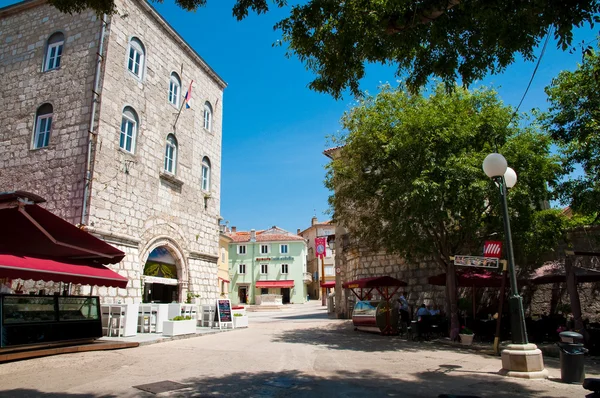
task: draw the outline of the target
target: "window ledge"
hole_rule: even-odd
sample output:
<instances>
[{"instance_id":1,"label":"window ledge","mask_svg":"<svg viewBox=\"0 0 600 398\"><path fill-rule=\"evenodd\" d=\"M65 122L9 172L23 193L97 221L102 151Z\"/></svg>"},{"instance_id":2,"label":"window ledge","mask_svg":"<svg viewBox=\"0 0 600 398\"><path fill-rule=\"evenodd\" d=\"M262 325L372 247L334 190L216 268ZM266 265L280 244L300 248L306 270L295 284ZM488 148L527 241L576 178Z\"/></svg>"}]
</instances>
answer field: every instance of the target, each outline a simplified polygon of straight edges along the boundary
<instances>
[{"instance_id":1,"label":"window ledge","mask_svg":"<svg viewBox=\"0 0 600 398\"><path fill-rule=\"evenodd\" d=\"M170 173L163 171L161 171L159 175L160 178L168 182L173 185L177 188L181 188L184 183L174 175Z\"/></svg>"}]
</instances>

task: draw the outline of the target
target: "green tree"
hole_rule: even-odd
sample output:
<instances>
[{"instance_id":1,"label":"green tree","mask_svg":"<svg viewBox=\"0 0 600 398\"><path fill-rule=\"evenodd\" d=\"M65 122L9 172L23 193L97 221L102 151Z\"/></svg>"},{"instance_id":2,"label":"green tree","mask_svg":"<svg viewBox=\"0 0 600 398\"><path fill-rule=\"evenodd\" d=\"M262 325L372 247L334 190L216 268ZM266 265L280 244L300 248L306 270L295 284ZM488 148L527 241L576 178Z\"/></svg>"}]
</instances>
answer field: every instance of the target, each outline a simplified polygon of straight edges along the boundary
<instances>
[{"instance_id":1,"label":"green tree","mask_svg":"<svg viewBox=\"0 0 600 398\"><path fill-rule=\"evenodd\" d=\"M545 35L552 29L560 47L564 50L571 44L573 28L594 22L595 16L600 10L600 3L595 0L560 1L556 0L528 0L516 2L512 0L483 1L479 0L310 0L291 6L290 15L275 26L282 31L283 40L289 47L289 55L296 55L317 77L308 85L313 90L329 93L338 99L346 88L359 95L359 82L365 73L365 62L397 65L398 76L408 72L407 86L414 92L426 83L431 75L440 77L451 88L458 78L467 85L489 73L501 73L519 54L528 60L534 59L534 49ZM51 4L65 12L76 12L90 7L100 13L116 12L114 0L50 0ZM286 0L235 0L232 14L240 21L251 11L259 14L268 12L270 3L280 8L288 5ZM206 0L174 0L180 7L191 11L206 5Z\"/></svg>"},{"instance_id":2,"label":"green tree","mask_svg":"<svg viewBox=\"0 0 600 398\"><path fill-rule=\"evenodd\" d=\"M585 53L583 61L574 72L564 71L559 74L546 89L550 103L549 112L544 115L543 119L548 129L558 145L564 160L566 173L570 173L576 170L576 166L581 166L582 174L576 177L566 176L556 187L562 201L570 205L574 210L583 214L595 214L597 222L600 211L600 58L596 52L588 48Z\"/></svg>"},{"instance_id":3,"label":"green tree","mask_svg":"<svg viewBox=\"0 0 600 398\"><path fill-rule=\"evenodd\" d=\"M492 236L499 238L503 233L498 187L482 171L482 162L490 152L502 153L517 173L519 182L508 192L516 255L524 262L539 258L539 251L552 246L559 237L546 225L558 222L559 212L540 212L541 204L548 199L547 183L554 181L559 170L558 160L550 154L551 139L534 127L520 127L518 120L509 123L514 110L503 105L493 90L482 89L471 92L458 88L450 95L441 84L428 96L412 95L400 89L383 88L379 95L367 97L342 117L342 125L346 134L333 140L335 144L344 145L340 156L329 163L326 186L335 193L329 199L336 222L345 226L357 241L369 247L399 254L409 260L431 255L446 273L447 302L451 317L451 334L458 334L457 300L455 268L449 257L458 254L479 254L485 240ZM545 232L538 235L535 230Z\"/></svg>"}]
</instances>

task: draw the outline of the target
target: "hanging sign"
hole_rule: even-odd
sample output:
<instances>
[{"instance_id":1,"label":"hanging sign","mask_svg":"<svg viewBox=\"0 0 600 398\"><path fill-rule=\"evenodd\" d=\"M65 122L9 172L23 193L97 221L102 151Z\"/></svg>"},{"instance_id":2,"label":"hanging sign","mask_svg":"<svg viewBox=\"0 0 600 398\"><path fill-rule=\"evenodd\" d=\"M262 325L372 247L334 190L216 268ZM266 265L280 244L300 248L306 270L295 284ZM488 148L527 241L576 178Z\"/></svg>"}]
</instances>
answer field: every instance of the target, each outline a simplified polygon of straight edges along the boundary
<instances>
[{"instance_id":1,"label":"hanging sign","mask_svg":"<svg viewBox=\"0 0 600 398\"><path fill-rule=\"evenodd\" d=\"M502 241L485 241L484 246L484 257L492 257L499 258L501 257L502 245Z\"/></svg>"},{"instance_id":2,"label":"hanging sign","mask_svg":"<svg viewBox=\"0 0 600 398\"><path fill-rule=\"evenodd\" d=\"M218 299L216 303L216 311L217 319L219 323L219 327L221 330L223 326L228 326L229 323L232 329L233 327L233 318L231 306L231 303L229 299Z\"/></svg>"},{"instance_id":3,"label":"hanging sign","mask_svg":"<svg viewBox=\"0 0 600 398\"><path fill-rule=\"evenodd\" d=\"M471 256L456 255L454 258L454 264L460 266L476 267L485 268L498 268L499 264L499 259L492 257Z\"/></svg>"}]
</instances>

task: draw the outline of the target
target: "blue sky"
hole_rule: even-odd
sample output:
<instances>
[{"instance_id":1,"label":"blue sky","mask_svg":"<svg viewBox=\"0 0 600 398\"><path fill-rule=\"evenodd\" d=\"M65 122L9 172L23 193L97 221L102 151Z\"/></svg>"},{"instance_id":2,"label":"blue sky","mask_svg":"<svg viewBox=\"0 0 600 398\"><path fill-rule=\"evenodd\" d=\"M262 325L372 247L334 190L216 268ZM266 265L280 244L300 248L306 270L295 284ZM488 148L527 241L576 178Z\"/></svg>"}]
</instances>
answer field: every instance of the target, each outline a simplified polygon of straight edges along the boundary
<instances>
[{"instance_id":1,"label":"blue sky","mask_svg":"<svg viewBox=\"0 0 600 398\"><path fill-rule=\"evenodd\" d=\"M164 4L153 4L162 15L229 85L224 92L221 216L239 230L262 229L275 225L293 232L307 228L314 214L321 220L330 218L326 213L329 193L323 184L327 159L322 153L327 147L327 137L339 130L339 121L343 113L351 107L354 99L347 94L343 100L336 101L329 96L310 91L307 87L313 76L296 58L285 58L285 47L272 47L281 35L271 27L286 15L285 9L275 9L270 13L258 16L252 14L239 23L231 15L232 1L208 0L207 6L193 13L182 11L170 0L165 0ZM521 108L522 112L535 107L543 109L547 107L544 89L560 71L566 69L573 70L581 59L580 54L571 54L556 49L556 43L551 41L526 99ZM503 74L489 77L480 84L495 87L506 104L517 106L536 64L519 60ZM361 88L375 94L380 83L389 82L396 86L395 68L376 65L369 65L366 78L362 81ZM594 40L598 31L586 27L576 31L574 43ZM0 0L0 6L10 5L16 1Z\"/></svg>"}]
</instances>

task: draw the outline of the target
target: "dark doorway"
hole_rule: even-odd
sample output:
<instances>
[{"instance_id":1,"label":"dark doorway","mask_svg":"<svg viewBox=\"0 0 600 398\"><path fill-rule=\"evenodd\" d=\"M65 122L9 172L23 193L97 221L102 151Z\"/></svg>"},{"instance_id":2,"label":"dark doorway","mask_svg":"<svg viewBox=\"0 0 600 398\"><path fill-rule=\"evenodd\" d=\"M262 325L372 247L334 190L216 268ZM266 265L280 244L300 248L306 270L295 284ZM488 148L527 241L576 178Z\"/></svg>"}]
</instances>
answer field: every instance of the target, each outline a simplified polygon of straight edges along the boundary
<instances>
[{"instance_id":1,"label":"dark doorway","mask_svg":"<svg viewBox=\"0 0 600 398\"><path fill-rule=\"evenodd\" d=\"M178 286L172 285L168 285L157 283L146 283L144 286L144 291L143 302L148 303L170 303L178 301Z\"/></svg>"},{"instance_id":2,"label":"dark doorway","mask_svg":"<svg viewBox=\"0 0 600 398\"><path fill-rule=\"evenodd\" d=\"M282 298L282 303L285 304L289 304L290 302L290 288L281 288Z\"/></svg>"},{"instance_id":3,"label":"dark doorway","mask_svg":"<svg viewBox=\"0 0 600 398\"><path fill-rule=\"evenodd\" d=\"M242 304L248 304L247 301L247 287L239 287L239 302Z\"/></svg>"}]
</instances>

